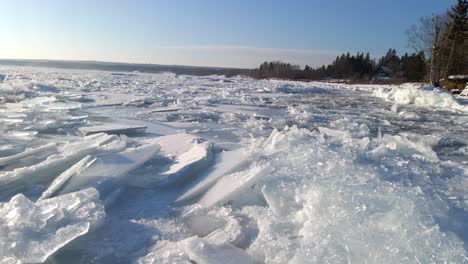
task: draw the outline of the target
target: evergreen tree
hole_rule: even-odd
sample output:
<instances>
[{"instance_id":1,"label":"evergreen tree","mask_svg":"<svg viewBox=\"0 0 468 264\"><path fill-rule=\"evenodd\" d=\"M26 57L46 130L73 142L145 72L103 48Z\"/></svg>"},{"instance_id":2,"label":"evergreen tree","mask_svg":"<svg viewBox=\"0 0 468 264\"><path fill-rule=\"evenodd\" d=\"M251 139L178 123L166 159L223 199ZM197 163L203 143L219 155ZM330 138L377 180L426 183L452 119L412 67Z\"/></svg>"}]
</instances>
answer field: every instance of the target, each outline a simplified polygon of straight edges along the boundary
<instances>
[{"instance_id":1,"label":"evergreen tree","mask_svg":"<svg viewBox=\"0 0 468 264\"><path fill-rule=\"evenodd\" d=\"M443 42L441 50L443 73L442 73L445 78L449 75L454 74L468 73L468 0L458 0L456 4L447 12L447 19L445 25L445 30L443 33Z\"/></svg>"}]
</instances>

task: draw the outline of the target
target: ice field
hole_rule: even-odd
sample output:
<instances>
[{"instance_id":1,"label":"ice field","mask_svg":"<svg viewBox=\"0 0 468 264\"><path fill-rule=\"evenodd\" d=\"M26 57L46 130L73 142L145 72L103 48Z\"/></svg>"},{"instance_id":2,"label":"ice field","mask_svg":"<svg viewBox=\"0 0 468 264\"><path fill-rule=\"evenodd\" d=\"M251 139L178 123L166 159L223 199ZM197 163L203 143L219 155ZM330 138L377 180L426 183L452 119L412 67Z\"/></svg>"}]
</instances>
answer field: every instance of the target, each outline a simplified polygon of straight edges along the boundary
<instances>
[{"instance_id":1,"label":"ice field","mask_svg":"<svg viewBox=\"0 0 468 264\"><path fill-rule=\"evenodd\" d=\"M355 263L468 263L468 102L440 89L409 84L400 86L352 85L312 82L308 83L242 78L176 76L172 74L117 73L109 72L32 68L0 67L0 148L0 263Z\"/></svg>"}]
</instances>

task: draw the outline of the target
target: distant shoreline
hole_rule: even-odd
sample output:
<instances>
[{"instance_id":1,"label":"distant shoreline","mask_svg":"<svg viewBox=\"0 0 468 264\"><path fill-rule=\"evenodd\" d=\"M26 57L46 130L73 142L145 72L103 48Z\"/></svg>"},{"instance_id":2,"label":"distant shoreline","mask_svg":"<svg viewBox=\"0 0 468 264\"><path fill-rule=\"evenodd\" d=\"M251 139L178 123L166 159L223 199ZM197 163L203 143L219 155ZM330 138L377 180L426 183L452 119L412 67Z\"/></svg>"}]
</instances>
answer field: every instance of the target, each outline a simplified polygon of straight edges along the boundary
<instances>
[{"instance_id":1,"label":"distant shoreline","mask_svg":"<svg viewBox=\"0 0 468 264\"><path fill-rule=\"evenodd\" d=\"M154 73L170 72L175 74L200 76L213 75L221 75L232 76L237 75L246 74L251 70L247 69L234 68L212 67L195 66L173 65L146 64L111 62L91 61L80 61L58 60L43 60L21 59L0 59L0 65L7 66L20 66L33 67L56 68L69 69L92 70L96 70L120 72L131 72Z\"/></svg>"}]
</instances>

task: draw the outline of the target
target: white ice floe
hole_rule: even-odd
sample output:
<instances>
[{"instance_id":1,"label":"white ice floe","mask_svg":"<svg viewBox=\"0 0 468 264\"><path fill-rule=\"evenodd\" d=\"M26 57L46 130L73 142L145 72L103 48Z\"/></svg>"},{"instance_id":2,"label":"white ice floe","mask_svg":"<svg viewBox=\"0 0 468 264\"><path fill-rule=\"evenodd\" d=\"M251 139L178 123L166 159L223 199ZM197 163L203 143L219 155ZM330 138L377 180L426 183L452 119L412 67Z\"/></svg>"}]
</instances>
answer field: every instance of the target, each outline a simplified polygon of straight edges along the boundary
<instances>
[{"instance_id":1,"label":"white ice floe","mask_svg":"<svg viewBox=\"0 0 468 264\"><path fill-rule=\"evenodd\" d=\"M73 193L58 197L49 199L34 203L21 194L16 195L8 202L4 203L0 203L0 234L0 263L42 263L54 254L78 238L97 228L102 224L105 217L104 208L99 200L99 193L94 189L90 188L79 192Z\"/></svg>"}]
</instances>

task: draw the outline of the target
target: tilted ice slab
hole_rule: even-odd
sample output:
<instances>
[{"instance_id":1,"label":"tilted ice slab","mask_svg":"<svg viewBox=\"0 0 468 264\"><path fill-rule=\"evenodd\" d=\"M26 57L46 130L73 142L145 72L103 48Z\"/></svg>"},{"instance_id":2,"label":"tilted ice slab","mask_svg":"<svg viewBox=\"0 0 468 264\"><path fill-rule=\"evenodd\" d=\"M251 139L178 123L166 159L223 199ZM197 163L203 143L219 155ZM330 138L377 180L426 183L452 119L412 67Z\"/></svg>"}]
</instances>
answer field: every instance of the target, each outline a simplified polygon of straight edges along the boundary
<instances>
[{"instance_id":1,"label":"tilted ice slab","mask_svg":"<svg viewBox=\"0 0 468 264\"><path fill-rule=\"evenodd\" d=\"M93 187L99 190L103 199L112 199L121 191L123 178L130 172L143 164L155 156L159 151L159 145L154 143L132 148L129 148L121 152L106 155L99 157L94 157L88 156L64 172L50 185L49 189L45 191L41 197L43 199L52 196L65 194L86 188Z\"/></svg>"},{"instance_id":2,"label":"tilted ice slab","mask_svg":"<svg viewBox=\"0 0 468 264\"><path fill-rule=\"evenodd\" d=\"M87 155L109 153L120 151L126 148L126 141L117 136L104 134L98 134L86 137L81 140L67 144L58 148L58 153L50 156L45 160L32 166L17 168L11 171L0 172L0 189L8 189L12 190L27 185L32 185L35 183L44 183L54 179L54 178Z\"/></svg>"},{"instance_id":3,"label":"tilted ice slab","mask_svg":"<svg viewBox=\"0 0 468 264\"><path fill-rule=\"evenodd\" d=\"M202 196L198 202L202 207L211 207L217 205L222 205L226 203L241 204L252 199L249 194L249 189L253 189L259 178L271 172L267 164L254 164L247 170L233 173L222 177Z\"/></svg>"},{"instance_id":4,"label":"tilted ice slab","mask_svg":"<svg viewBox=\"0 0 468 264\"><path fill-rule=\"evenodd\" d=\"M3 166L17 161L21 159L26 158L39 153L57 148L55 143L50 143L36 148L29 148L22 152L17 154L6 157L0 157L0 166Z\"/></svg>"},{"instance_id":5,"label":"tilted ice slab","mask_svg":"<svg viewBox=\"0 0 468 264\"><path fill-rule=\"evenodd\" d=\"M455 99L451 93L443 89L430 86L423 87L412 84L405 84L405 85L394 87L381 87L375 88L373 94L388 101L393 101L400 104L412 104L432 108L436 108L454 110L458 110L468 112L468 106L462 105Z\"/></svg>"},{"instance_id":6,"label":"tilted ice slab","mask_svg":"<svg viewBox=\"0 0 468 264\"><path fill-rule=\"evenodd\" d=\"M0 203L0 244L0 263L42 263L49 257L71 242L80 237L97 228L102 224L105 217L104 208L99 199L99 193L94 188L90 188L81 191L33 203L22 194L15 195L8 203Z\"/></svg>"},{"instance_id":7,"label":"tilted ice slab","mask_svg":"<svg viewBox=\"0 0 468 264\"><path fill-rule=\"evenodd\" d=\"M141 133L145 131L147 127L145 126L138 125L116 124L110 123L112 124L99 124L88 126L78 128L77 131L79 135L84 136L100 133L115 134L132 134Z\"/></svg>"},{"instance_id":8,"label":"tilted ice slab","mask_svg":"<svg viewBox=\"0 0 468 264\"><path fill-rule=\"evenodd\" d=\"M244 149L238 149L240 150L229 151L225 151L219 154L219 158L215 161L217 161L212 170L207 174L205 178L196 184L188 190L181 196L177 200L177 202L186 202L198 197L205 192L211 187L222 177L233 172L238 171L247 166L250 161L251 155Z\"/></svg>"},{"instance_id":9,"label":"tilted ice slab","mask_svg":"<svg viewBox=\"0 0 468 264\"><path fill-rule=\"evenodd\" d=\"M143 172L137 174L130 181L131 185L143 187L149 187L159 185L164 185L176 183L184 180L186 176L194 174L207 167L211 162L213 158L212 147L212 143L208 141L204 141L192 135L186 134L176 134L172 135L160 137L150 140L160 147L161 152L160 159L154 166L155 168L148 173Z\"/></svg>"}]
</instances>

